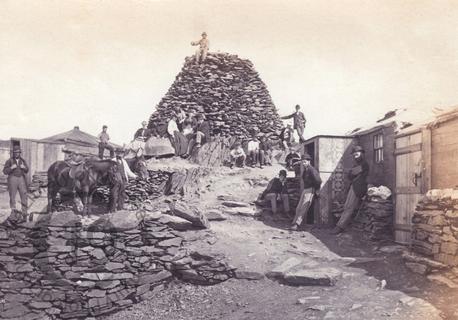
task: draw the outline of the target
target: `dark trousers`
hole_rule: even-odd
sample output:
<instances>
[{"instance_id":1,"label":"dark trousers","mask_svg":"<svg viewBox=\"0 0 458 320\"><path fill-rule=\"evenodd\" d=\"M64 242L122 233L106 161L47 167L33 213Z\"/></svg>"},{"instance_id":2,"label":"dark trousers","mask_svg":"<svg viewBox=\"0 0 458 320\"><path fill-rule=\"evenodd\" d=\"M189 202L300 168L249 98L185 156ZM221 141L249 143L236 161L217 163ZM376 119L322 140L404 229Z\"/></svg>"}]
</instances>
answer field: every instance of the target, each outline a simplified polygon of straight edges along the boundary
<instances>
[{"instance_id":1,"label":"dark trousers","mask_svg":"<svg viewBox=\"0 0 458 320\"><path fill-rule=\"evenodd\" d=\"M18 191L20 196L22 213L25 214L27 213L28 204L27 193L27 188L25 178L24 176L19 177L13 176L9 176L8 179L8 188L10 200L10 208L13 210L17 209L16 208L16 195Z\"/></svg>"},{"instance_id":2,"label":"dark trousers","mask_svg":"<svg viewBox=\"0 0 458 320\"><path fill-rule=\"evenodd\" d=\"M259 153L259 151L257 150L253 150L255 151L250 151L249 154L250 164L252 165L256 165L258 161Z\"/></svg>"},{"instance_id":3,"label":"dark trousers","mask_svg":"<svg viewBox=\"0 0 458 320\"><path fill-rule=\"evenodd\" d=\"M269 150L265 151L260 149L259 154L260 165L263 165L272 164L271 157L271 151Z\"/></svg>"},{"instance_id":4,"label":"dark trousers","mask_svg":"<svg viewBox=\"0 0 458 320\"><path fill-rule=\"evenodd\" d=\"M126 199L127 196L125 192L125 183L127 183L123 181L121 182L116 182L113 186L111 190L110 205L110 212L115 212L118 210L123 210L124 208L124 203Z\"/></svg>"},{"instance_id":5,"label":"dark trousers","mask_svg":"<svg viewBox=\"0 0 458 320\"><path fill-rule=\"evenodd\" d=\"M110 152L110 158L114 158L114 148L110 145L108 143L104 143L100 142L98 146L99 150L99 158L103 160L104 154L105 149L108 149Z\"/></svg>"}]
</instances>

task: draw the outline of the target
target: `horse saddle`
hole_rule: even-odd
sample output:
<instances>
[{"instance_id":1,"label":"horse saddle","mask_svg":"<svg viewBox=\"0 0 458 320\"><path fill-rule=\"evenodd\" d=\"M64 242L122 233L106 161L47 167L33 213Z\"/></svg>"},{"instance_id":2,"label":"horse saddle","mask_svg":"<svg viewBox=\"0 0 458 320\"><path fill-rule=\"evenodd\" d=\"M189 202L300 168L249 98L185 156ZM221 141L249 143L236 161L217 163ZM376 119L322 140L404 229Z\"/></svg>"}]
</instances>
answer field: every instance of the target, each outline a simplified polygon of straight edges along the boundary
<instances>
[{"instance_id":1,"label":"horse saddle","mask_svg":"<svg viewBox=\"0 0 458 320\"><path fill-rule=\"evenodd\" d=\"M70 166L69 173L68 173L70 178L73 179L77 179L77 178L84 170L84 161L77 162L73 161L70 161L66 163Z\"/></svg>"}]
</instances>

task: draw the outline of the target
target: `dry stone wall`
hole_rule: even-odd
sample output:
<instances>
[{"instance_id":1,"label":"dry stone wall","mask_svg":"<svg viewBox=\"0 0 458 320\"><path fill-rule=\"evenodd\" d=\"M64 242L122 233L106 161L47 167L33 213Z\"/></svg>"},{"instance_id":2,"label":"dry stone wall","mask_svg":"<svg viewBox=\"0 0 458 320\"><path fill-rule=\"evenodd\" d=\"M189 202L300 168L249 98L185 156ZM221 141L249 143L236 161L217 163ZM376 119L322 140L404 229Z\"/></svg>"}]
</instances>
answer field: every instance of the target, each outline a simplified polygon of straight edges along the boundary
<instances>
[{"instance_id":1,"label":"dry stone wall","mask_svg":"<svg viewBox=\"0 0 458 320\"><path fill-rule=\"evenodd\" d=\"M458 190L447 189L445 190L430 190L417 205L416 210L412 218L413 227L412 238L412 249L413 251L449 266L454 266L458 265Z\"/></svg>"},{"instance_id":2,"label":"dry stone wall","mask_svg":"<svg viewBox=\"0 0 458 320\"><path fill-rule=\"evenodd\" d=\"M114 214L103 216L91 224L85 225L80 217L71 212L63 212L39 215L35 222L20 224L10 219L0 225L0 319L85 319L113 312L149 298L155 290L162 290L174 277L197 284L214 284L228 279L234 275L234 270L224 262L224 257L217 257L200 253L189 249L186 245L193 237L185 236L194 226L189 222L182 219L157 212L151 213L120 211Z\"/></svg>"}]
</instances>

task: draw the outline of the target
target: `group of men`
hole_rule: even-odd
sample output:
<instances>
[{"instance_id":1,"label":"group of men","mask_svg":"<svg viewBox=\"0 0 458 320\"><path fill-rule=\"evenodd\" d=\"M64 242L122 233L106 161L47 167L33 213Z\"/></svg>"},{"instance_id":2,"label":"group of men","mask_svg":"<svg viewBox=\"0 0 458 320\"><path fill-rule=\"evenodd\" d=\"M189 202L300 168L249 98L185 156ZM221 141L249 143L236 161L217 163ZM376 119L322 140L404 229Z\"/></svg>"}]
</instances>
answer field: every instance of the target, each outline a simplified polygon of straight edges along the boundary
<instances>
[{"instance_id":1,"label":"group of men","mask_svg":"<svg viewBox=\"0 0 458 320\"><path fill-rule=\"evenodd\" d=\"M176 107L171 115L167 125L167 132L171 143L175 150L175 155L185 158L190 156L194 148L200 148L202 144L208 142L210 138L210 126L202 113L196 115L192 110L186 114L183 109Z\"/></svg>"},{"instance_id":2,"label":"group of men","mask_svg":"<svg viewBox=\"0 0 458 320\"><path fill-rule=\"evenodd\" d=\"M262 169L266 165L272 165L272 145L270 141L266 136L262 136L258 140L256 133L253 133L251 138L247 145L247 153L245 153L241 143L237 141L234 145L234 148L230 152L230 168L233 168L235 166L240 167L244 167L248 164L249 166L254 167L258 165Z\"/></svg>"},{"instance_id":3,"label":"group of men","mask_svg":"<svg viewBox=\"0 0 458 320\"><path fill-rule=\"evenodd\" d=\"M299 180L300 188L300 198L294 214L291 212L290 207L287 183L287 170L281 170L276 178L272 179L262 194L257 199L257 204L264 204L269 201L274 215L278 215L277 201L282 201L284 215L292 219L290 230L297 230L302 224L308 213L314 198L318 198L320 189L322 182L319 173L311 164L311 156L305 153L299 158L293 155L290 167L295 173L295 177ZM360 206L361 200L367 192L367 178L369 171L369 166L367 162L364 158L364 151L362 147L356 146L352 151L354 165L348 170L347 177L350 183L350 187L347 194L343 212L336 226L330 233L337 234L343 232L350 222L356 209Z\"/></svg>"}]
</instances>

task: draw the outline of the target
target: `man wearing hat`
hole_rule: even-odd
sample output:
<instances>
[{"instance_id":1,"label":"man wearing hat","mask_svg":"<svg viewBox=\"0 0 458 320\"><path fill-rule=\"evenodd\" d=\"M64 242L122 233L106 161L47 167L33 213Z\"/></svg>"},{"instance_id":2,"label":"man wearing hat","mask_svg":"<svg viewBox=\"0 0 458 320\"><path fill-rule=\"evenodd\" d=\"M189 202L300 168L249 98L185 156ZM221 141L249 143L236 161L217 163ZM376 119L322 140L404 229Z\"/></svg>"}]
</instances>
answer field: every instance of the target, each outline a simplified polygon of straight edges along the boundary
<instances>
[{"instance_id":1,"label":"man wearing hat","mask_svg":"<svg viewBox=\"0 0 458 320\"><path fill-rule=\"evenodd\" d=\"M206 58L209 48L209 39L208 41L206 32L203 32L201 36L203 37L198 41L195 41L191 42L192 47L193 46L199 46L198 50L196 52L196 57L195 55L196 63L203 62L207 59Z\"/></svg>"},{"instance_id":2,"label":"man wearing hat","mask_svg":"<svg viewBox=\"0 0 458 320\"><path fill-rule=\"evenodd\" d=\"M231 162L230 165L231 170L235 164L237 166L243 168L245 165L246 155L244 151L240 142L235 142L234 147L230 152L230 160Z\"/></svg>"},{"instance_id":3,"label":"man wearing hat","mask_svg":"<svg viewBox=\"0 0 458 320\"><path fill-rule=\"evenodd\" d=\"M285 215L289 215L290 211L289 200L287 185L286 181L287 177L287 170L280 170L278 177L273 178L270 182L262 194L258 198L256 202L257 203L264 201L270 201L273 215L277 215L277 201L282 201L284 213Z\"/></svg>"},{"instance_id":4,"label":"man wearing hat","mask_svg":"<svg viewBox=\"0 0 458 320\"><path fill-rule=\"evenodd\" d=\"M194 147L199 148L210 139L210 126L208 122L204 120L204 115L200 113L196 115L197 122L196 131L194 134L190 134L189 137L190 139L187 152L186 152L185 156L187 156L191 155L191 153Z\"/></svg>"},{"instance_id":5,"label":"man wearing hat","mask_svg":"<svg viewBox=\"0 0 458 320\"><path fill-rule=\"evenodd\" d=\"M295 107L296 111L290 115L282 117L280 118L283 119L288 119L293 118L293 126L297 133L299 137L300 142L304 141L303 135L305 127L306 121L305 115L300 110L300 105L296 105Z\"/></svg>"},{"instance_id":6,"label":"man wearing hat","mask_svg":"<svg viewBox=\"0 0 458 320\"><path fill-rule=\"evenodd\" d=\"M302 223L307 214L312 202L314 195L319 196L319 190L321 186L322 181L317 170L311 165L311 156L306 153L301 156L301 159L298 164L299 166L299 174L298 176L300 184L300 190L301 194L299 202L296 208L296 213L293 219L292 223L291 230L297 230Z\"/></svg>"},{"instance_id":7,"label":"man wearing hat","mask_svg":"<svg viewBox=\"0 0 458 320\"><path fill-rule=\"evenodd\" d=\"M27 194L26 175L29 170L28 166L24 159L21 156L21 151L20 146L16 145L12 149L13 154L11 158L7 160L4 166L3 173L8 176L7 181L10 200L10 207L13 213L16 209L16 195L18 191L20 196L22 213L24 220L26 219L28 206L27 201ZM33 218L32 214L30 214L29 218L30 222Z\"/></svg>"},{"instance_id":8,"label":"man wearing hat","mask_svg":"<svg viewBox=\"0 0 458 320\"><path fill-rule=\"evenodd\" d=\"M344 210L336 226L332 231L333 234L339 234L347 227L351 220L354 212L359 206L362 198L367 192L367 178L369 171L369 166L367 162L364 158L364 149L360 146L355 146L352 151L354 161L354 165L347 174L347 176L351 183L344 206Z\"/></svg>"},{"instance_id":9,"label":"man wearing hat","mask_svg":"<svg viewBox=\"0 0 458 320\"><path fill-rule=\"evenodd\" d=\"M110 158L114 158L114 149L109 143L110 138L107 132L107 128L108 128L105 124L102 128L102 132L98 135L99 142L98 146L99 150L99 158L102 159L104 154L105 149L108 149L110 152Z\"/></svg>"},{"instance_id":10,"label":"man wearing hat","mask_svg":"<svg viewBox=\"0 0 458 320\"><path fill-rule=\"evenodd\" d=\"M141 122L142 128L138 129L135 134L134 137L135 140L137 140L145 142L150 138L152 134L151 130L147 128L147 122L145 121Z\"/></svg>"}]
</instances>

